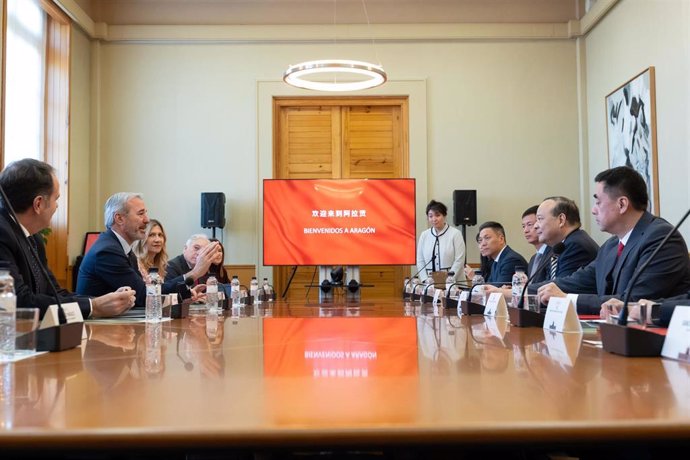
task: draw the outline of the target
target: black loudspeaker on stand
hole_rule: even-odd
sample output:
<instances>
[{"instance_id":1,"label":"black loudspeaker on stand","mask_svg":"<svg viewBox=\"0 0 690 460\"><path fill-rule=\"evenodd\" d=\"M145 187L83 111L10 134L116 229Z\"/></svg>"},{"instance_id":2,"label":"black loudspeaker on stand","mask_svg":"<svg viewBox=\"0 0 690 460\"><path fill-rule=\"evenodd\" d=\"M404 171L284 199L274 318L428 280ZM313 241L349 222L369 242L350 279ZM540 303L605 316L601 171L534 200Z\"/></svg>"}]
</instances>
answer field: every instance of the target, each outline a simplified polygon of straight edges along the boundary
<instances>
[{"instance_id":1,"label":"black loudspeaker on stand","mask_svg":"<svg viewBox=\"0 0 690 460\"><path fill-rule=\"evenodd\" d=\"M224 228L226 220L225 217L225 206L226 200L224 192L201 192L201 228L211 228L213 232L213 238L215 238L215 228Z\"/></svg>"},{"instance_id":2,"label":"black loudspeaker on stand","mask_svg":"<svg viewBox=\"0 0 690 460\"><path fill-rule=\"evenodd\" d=\"M477 190L454 190L453 196L454 225L457 226L463 225L464 226L472 226L477 224Z\"/></svg>"}]
</instances>

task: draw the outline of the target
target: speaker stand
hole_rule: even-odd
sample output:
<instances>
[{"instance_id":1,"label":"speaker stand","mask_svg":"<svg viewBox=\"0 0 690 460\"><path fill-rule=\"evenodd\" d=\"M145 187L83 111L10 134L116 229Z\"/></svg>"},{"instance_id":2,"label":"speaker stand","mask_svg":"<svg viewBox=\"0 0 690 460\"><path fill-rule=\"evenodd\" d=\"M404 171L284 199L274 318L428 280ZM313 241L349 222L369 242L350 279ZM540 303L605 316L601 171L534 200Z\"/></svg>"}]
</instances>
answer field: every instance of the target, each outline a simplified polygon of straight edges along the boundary
<instances>
[{"instance_id":1,"label":"speaker stand","mask_svg":"<svg viewBox=\"0 0 690 460\"><path fill-rule=\"evenodd\" d=\"M465 255L463 263L463 269L467 262L467 249L466 230L466 225L462 223L461 228L461 232L463 237L463 241L465 245Z\"/></svg>"}]
</instances>

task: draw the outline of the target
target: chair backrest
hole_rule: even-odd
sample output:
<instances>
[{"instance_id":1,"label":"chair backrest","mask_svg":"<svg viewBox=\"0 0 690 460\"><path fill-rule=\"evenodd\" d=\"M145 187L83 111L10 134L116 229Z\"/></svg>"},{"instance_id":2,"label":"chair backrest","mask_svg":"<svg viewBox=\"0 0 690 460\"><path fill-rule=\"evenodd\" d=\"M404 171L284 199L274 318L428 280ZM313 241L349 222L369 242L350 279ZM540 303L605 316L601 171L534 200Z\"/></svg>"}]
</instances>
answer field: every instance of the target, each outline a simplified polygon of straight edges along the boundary
<instances>
[{"instance_id":1,"label":"chair backrest","mask_svg":"<svg viewBox=\"0 0 690 460\"><path fill-rule=\"evenodd\" d=\"M101 232L88 232L85 234L82 253L82 256L86 255L86 254L98 238Z\"/></svg>"}]
</instances>

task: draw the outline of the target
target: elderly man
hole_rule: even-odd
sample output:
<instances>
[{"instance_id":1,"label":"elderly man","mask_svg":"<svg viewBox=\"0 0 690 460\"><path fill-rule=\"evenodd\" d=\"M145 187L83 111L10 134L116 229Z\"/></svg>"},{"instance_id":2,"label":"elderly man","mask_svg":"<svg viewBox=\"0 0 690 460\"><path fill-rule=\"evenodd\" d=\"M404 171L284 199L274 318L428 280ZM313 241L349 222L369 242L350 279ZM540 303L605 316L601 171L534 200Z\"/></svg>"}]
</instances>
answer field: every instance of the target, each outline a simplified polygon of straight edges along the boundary
<instances>
[{"instance_id":1,"label":"elderly man","mask_svg":"<svg viewBox=\"0 0 690 460\"><path fill-rule=\"evenodd\" d=\"M172 259L168 263L166 271L169 277L182 277L183 280L192 279L195 283L208 275L209 269L212 264L218 264L222 262L222 251L218 241L211 242L205 234L195 234L188 239L183 249L183 253Z\"/></svg>"},{"instance_id":2,"label":"elderly man","mask_svg":"<svg viewBox=\"0 0 690 460\"><path fill-rule=\"evenodd\" d=\"M581 228L579 209L574 201L560 196L546 198L537 209L537 221L535 226L541 242L551 247L559 243L563 243L564 249L560 255L556 255L549 252L550 263L547 267L547 280L552 280L558 277L568 276L581 267L585 266L595 259L599 248L595 241Z\"/></svg>"},{"instance_id":3,"label":"elderly man","mask_svg":"<svg viewBox=\"0 0 690 460\"><path fill-rule=\"evenodd\" d=\"M633 286L629 286L630 281L639 266L646 262L651 254L673 227L666 221L647 212L648 197L646 184L640 174L628 167L616 167L599 173L595 178L594 206L591 210L600 229L613 235L599 250L595 260L568 277L557 277L555 281L540 287L538 293L541 303L547 303L551 296L563 296L567 293L578 294L576 303L579 314L600 314L602 306L611 298L621 298L629 288L632 300L661 298L679 295L690 290L690 271L687 246L679 232L675 231Z\"/></svg>"},{"instance_id":4,"label":"elderly man","mask_svg":"<svg viewBox=\"0 0 690 460\"><path fill-rule=\"evenodd\" d=\"M31 159L24 159L9 164L0 175L0 183L7 196L9 203L16 213L16 220L10 215L8 203L3 201L3 206L0 210L0 260L7 264L14 280L17 299L17 307L39 307L42 317L50 304L56 304L54 289L61 303L77 302L84 318L117 316L128 310L134 303L134 293L125 284L116 286L92 298L77 296L59 287L53 274L47 266L45 251L42 238L36 233L50 226L51 219L57 208L59 195L59 184L54 169L46 163Z\"/></svg>"},{"instance_id":5,"label":"elderly man","mask_svg":"<svg viewBox=\"0 0 690 460\"><path fill-rule=\"evenodd\" d=\"M131 249L134 242L144 238L145 233L149 220L142 196L137 193L120 192L113 195L106 201L104 216L106 231L102 233L84 258L80 267L77 284L77 293L88 295L99 295L110 290L115 286L127 285L136 291L136 307L145 307L146 295L145 283L139 271L136 258Z\"/></svg>"}]
</instances>

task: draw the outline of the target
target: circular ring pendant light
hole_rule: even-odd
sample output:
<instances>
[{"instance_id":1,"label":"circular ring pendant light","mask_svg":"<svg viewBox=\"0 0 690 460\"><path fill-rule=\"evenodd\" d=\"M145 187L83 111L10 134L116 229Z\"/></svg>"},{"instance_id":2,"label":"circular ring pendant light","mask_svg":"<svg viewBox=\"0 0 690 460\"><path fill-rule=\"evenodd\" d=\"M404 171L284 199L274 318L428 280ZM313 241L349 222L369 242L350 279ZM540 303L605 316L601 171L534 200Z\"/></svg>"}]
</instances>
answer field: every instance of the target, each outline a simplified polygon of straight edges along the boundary
<instances>
[{"instance_id":1,"label":"circular ring pendant light","mask_svg":"<svg viewBox=\"0 0 690 460\"><path fill-rule=\"evenodd\" d=\"M361 61L333 59L335 60L325 60L309 61L289 66L283 76L283 80L290 85L301 88L320 91L354 91L372 88L385 83L387 79L387 74L381 66ZM330 81L311 79L324 74L331 74L335 77ZM337 78L338 74L350 77L354 76L364 78L353 81L347 79L340 82Z\"/></svg>"}]
</instances>

